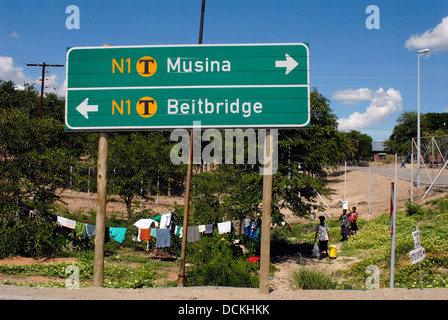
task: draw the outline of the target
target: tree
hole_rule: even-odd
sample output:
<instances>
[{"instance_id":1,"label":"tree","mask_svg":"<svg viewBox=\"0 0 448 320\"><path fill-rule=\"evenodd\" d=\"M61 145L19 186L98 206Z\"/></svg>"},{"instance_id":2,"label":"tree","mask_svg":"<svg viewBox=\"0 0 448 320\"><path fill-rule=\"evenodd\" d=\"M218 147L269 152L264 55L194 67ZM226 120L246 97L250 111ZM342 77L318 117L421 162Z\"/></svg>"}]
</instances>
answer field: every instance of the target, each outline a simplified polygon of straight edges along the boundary
<instances>
[{"instance_id":1,"label":"tree","mask_svg":"<svg viewBox=\"0 0 448 320\"><path fill-rule=\"evenodd\" d=\"M347 160L351 159L352 160L363 160L370 159L371 155L372 147L372 138L366 134L363 134L358 131L353 130L351 131L343 134L344 135L352 149L352 150L348 156Z\"/></svg>"},{"instance_id":2,"label":"tree","mask_svg":"<svg viewBox=\"0 0 448 320\"><path fill-rule=\"evenodd\" d=\"M21 113L17 110L12 108L8 110L0 109L0 156L1 196L11 200L16 209L31 198L36 206L50 204L57 198L56 188L66 187L69 180L69 165L74 162L67 149L54 144L53 138L63 129L60 123L51 119L44 119L40 120Z\"/></svg>"},{"instance_id":3,"label":"tree","mask_svg":"<svg viewBox=\"0 0 448 320\"><path fill-rule=\"evenodd\" d=\"M390 137L385 143L388 152L396 154L405 155L410 155L411 151L412 143L412 138L417 137L417 112L413 111L405 111L398 117L397 122Z\"/></svg>"},{"instance_id":4,"label":"tree","mask_svg":"<svg viewBox=\"0 0 448 320\"><path fill-rule=\"evenodd\" d=\"M141 194L146 195L150 192L156 192L157 185L157 181L167 184L170 173L170 162L168 146L168 142L162 133L158 132L150 132L148 133L119 133L111 134L109 138L109 185L113 185L116 194L120 196L124 201L126 205L128 216L132 216L132 203L135 196ZM109 186L109 192L113 189Z\"/></svg>"},{"instance_id":5,"label":"tree","mask_svg":"<svg viewBox=\"0 0 448 320\"><path fill-rule=\"evenodd\" d=\"M405 111L398 117L397 122L389 139L385 142L388 152L403 155L411 155L412 139L417 137L417 112L413 111ZM448 118L448 113L429 113L425 114L421 114L420 117L421 137L446 135L447 122Z\"/></svg>"}]
</instances>

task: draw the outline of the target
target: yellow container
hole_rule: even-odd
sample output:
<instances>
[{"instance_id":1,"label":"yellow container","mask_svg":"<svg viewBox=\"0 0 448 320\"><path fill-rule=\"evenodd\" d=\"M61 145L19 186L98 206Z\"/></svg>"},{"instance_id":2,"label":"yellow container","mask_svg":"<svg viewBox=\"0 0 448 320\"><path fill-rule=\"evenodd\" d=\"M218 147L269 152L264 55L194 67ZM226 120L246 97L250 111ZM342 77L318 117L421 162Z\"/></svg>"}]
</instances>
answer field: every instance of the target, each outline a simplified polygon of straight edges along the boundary
<instances>
[{"instance_id":1,"label":"yellow container","mask_svg":"<svg viewBox=\"0 0 448 320\"><path fill-rule=\"evenodd\" d=\"M335 245L330 244L329 247L329 257L333 259L336 259L337 257L337 246Z\"/></svg>"}]
</instances>

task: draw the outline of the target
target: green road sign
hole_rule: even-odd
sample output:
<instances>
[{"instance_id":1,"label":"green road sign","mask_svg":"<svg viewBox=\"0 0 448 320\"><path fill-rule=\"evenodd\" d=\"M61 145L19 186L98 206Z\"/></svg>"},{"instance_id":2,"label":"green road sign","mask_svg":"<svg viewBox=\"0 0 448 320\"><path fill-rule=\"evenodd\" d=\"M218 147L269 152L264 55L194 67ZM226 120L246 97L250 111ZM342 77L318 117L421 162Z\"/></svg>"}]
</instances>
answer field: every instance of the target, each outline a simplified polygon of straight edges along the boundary
<instances>
[{"instance_id":1,"label":"green road sign","mask_svg":"<svg viewBox=\"0 0 448 320\"><path fill-rule=\"evenodd\" d=\"M193 128L193 121L200 121L203 128L296 128L309 126L310 113L309 96L309 57L307 44L243 44L236 45L143 46L135 47L85 47L68 49L67 57L66 130L94 131L143 130L169 130L177 128Z\"/></svg>"}]
</instances>

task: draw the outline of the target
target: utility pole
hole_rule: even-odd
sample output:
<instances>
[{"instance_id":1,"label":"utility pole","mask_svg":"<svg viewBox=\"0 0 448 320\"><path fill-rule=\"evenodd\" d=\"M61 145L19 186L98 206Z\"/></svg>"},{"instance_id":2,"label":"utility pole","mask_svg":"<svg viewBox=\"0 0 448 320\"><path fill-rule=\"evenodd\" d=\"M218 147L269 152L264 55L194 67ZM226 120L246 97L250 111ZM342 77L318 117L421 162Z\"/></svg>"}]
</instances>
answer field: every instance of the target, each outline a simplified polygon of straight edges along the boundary
<instances>
[{"instance_id":1,"label":"utility pole","mask_svg":"<svg viewBox=\"0 0 448 320\"><path fill-rule=\"evenodd\" d=\"M42 71L41 90L40 104L39 111L39 118L40 120L42 115L42 111L43 99L44 91L45 85L44 87L45 77L45 68L48 67L64 67L64 65L56 64L47 64L44 62L41 64L25 64L28 66L35 66L42 67Z\"/></svg>"}]
</instances>

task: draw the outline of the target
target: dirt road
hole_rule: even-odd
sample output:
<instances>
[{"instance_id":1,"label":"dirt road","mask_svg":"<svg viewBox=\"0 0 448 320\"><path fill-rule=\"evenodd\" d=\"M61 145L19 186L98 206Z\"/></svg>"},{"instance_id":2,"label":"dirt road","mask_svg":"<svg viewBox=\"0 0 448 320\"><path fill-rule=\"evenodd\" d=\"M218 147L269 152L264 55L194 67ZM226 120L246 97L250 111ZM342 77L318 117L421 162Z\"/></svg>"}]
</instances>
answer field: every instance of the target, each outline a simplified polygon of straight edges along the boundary
<instances>
[{"instance_id":1,"label":"dirt road","mask_svg":"<svg viewBox=\"0 0 448 320\"><path fill-rule=\"evenodd\" d=\"M385 289L361 291L355 290L311 290L285 291L275 290L268 294L260 294L258 289L245 288L215 287L155 288L135 289L112 289L91 287L77 289L55 288L34 288L0 285L0 300L106 300L448 300L448 288L428 289Z\"/></svg>"}]
</instances>

